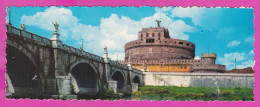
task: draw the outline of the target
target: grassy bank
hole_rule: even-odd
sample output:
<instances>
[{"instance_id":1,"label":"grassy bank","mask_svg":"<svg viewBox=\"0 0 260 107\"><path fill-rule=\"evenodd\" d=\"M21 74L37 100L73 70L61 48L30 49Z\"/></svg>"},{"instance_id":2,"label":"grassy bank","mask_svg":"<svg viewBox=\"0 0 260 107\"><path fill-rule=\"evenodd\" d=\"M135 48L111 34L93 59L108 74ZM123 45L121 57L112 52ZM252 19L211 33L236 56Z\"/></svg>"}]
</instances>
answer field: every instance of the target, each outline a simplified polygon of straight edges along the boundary
<instances>
[{"instance_id":1,"label":"grassy bank","mask_svg":"<svg viewBox=\"0 0 260 107\"><path fill-rule=\"evenodd\" d=\"M230 101L240 101L238 100L247 101L253 101L254 94L253 93L253 89L236 87L237 88L220 88L220 90L219 94L216 87L184 87L164 86L145 86L143 87L139 87L139 88L138 92L133 92L131 98L133 100L180 100L180 101L191 100L202 101L200 100L207 101L211 100Z\"/></svg>"}]
</instances>

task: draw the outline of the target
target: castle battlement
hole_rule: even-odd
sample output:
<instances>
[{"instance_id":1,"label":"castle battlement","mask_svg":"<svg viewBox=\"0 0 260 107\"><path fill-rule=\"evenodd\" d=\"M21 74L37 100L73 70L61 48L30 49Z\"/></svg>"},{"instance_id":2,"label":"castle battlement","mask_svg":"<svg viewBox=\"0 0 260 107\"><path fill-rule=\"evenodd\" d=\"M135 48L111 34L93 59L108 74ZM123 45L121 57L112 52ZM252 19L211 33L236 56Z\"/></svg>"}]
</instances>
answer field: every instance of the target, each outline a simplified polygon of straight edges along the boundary
<instances>
[{"instance_id":1,"label":"castle battlement","mask_svg":"<svg viewBox=\"0 0 260 107\"><path fill-rule=\"evenodd\" d=\"M135 64L201 64L201 60L187 59L181 59L165 60L137 60L135 59L130 61L132 62L130 63ZM126 64L129 62L125 60L118 60L119 63Z\"/></svg>"}]
</instances>

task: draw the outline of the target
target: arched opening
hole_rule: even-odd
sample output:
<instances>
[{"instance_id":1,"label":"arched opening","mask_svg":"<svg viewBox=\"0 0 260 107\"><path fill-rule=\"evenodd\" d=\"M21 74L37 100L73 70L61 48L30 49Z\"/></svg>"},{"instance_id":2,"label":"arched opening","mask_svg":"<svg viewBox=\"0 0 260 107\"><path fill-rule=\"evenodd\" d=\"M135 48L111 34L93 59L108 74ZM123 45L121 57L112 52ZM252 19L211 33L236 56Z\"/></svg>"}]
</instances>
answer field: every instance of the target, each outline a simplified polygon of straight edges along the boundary
<instances>
[{"instance_id":1,"label":"arched opening","mask_svg":"<svg viewBox=\"0 0 260 107\"><path fill-rule=\"evenodd\" d=\"M136 76L133 78L133 82L138 84L139 87L140 85L140 80L138 76Z\"/></svg>"},{"instance_id":2,"label":"arched opening","mask_svg":"<svg viewBox=\"0 0 260 107\"><path fill-rule=\"evenodd\" d=\"M72 68L71 73L74 78L75 79L77 84L79 88L80 93L87 93L96 92L97 90L96 91L97 85L97 75L94 69L89 64L85 63L80 63L76 65L76 66Z\"/></svg>"},{"instance_id":3,"label":"arched opening","mask_svg":"<svg viewBox=\"0 0 260 107\"><path fill-rule=\"evenodd\" d=\"M121 89L124 88L125 82L124 78L122 73L118 71L117 71L112 75L112 79L116 81L117 81L117 89Z\"/></svg>"},{"instance_id":4,"label":"arched opening","mask_svg":"<svg viewBox=\"0 0 260 107\"><path fill-rule=\"evenodd\" d=\"M33 63L29 57L28 57L22 52L14 47L7 45L6 51L7 57L6 55L7 62L6 67L8 76L9 76L12 86L14 90L14 93L12 93L11 97L26 98L36 98L41 96L41 91L42 93L41 86L41 80L39 72L37 69L39 69Z\"/></svg>"}]
</instances>

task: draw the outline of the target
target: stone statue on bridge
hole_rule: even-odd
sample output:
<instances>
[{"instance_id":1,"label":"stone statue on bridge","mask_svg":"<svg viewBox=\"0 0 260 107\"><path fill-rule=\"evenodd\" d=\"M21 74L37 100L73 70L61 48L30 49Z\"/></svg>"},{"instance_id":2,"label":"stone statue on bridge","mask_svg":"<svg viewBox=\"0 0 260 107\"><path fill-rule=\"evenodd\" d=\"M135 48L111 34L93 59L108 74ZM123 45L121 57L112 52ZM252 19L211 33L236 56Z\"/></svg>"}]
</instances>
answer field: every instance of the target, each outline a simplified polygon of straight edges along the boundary
<instances>
[{"instance_id":1,"label":"stone statue on bridge","mask_svg":"<svg viewBox=\"0 0 260 107\"><path fill-rule=\"evenodd\" d=\"M59 24L56 22L52 22L54 26L55 33L58 33Z\"/></svg>"},{"instance_id":2,"label":"stone statue on bridge","mask_svg":"<svg viewBox=\"0 0 260 107\"><path fill-rule=\"evenodd\" d=\"M26 28L25 24L20 24L21 30L25 31L26 29Z\"/></svg>"},{"instance_id":3,"label":"stone statue on bridge","mask_svg":"<svg viewBox=\"0 0 260 107\"><path fill-rule=\"evenodd\" d=\"M107 46L105 46L104 51L105 54L107 54Z\"/></svg>"}]
</instances>

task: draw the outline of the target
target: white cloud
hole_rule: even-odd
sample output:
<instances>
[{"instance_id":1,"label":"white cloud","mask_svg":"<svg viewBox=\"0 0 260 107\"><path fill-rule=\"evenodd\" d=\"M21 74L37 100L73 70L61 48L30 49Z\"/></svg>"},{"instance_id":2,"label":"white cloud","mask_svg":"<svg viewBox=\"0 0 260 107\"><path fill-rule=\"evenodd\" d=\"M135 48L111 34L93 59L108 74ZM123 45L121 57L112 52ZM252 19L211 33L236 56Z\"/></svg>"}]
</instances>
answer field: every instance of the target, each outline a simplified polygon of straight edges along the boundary
<instances>
[{"instance_id":1,"label":"white cloud","mask_svg":"<svg viewBox=\"0 0 260 107\"><path fill-rule=\"evenodd\" d=\"M109 54L109 57L113 60L124 60L125 55L126 54L117 52L115 53Z\"/></svg>"},{"instance_id":2,"label":"white cloud","mask_svg":"<svg viewBox=\"0 0 260 107\"><path fill-rule=\"evenodd\" d=\"M237 69L242 69L248 67L254 67L255 62L253 61L255 60L249 60L245 62L242 62L242 64L236 66Z\"/></svg>"},{"instance_id":3,"label":"white cloud","mask_svg":"<svg viewBox=\"0 0 260 107\"><path fill-rule=\"evenodd\" d=\"M249 54L252 55L254 54L254 51L252 49Z\"/></svg>"},{"instance_id":4,"label":"white cloud","mask_svg":"<svg viewBox=\"0 0 260 107\"><path fill-rule=\"evenodd\" d=\"M239 45L241 43L239 41L235 40L233 41L232 41L226 46L229 47L234 47Z\"/></svg>"},{"instance_id":5,"label":"white cloud","mask_svg":"<svg viewBox=\"0 0 260 107\"><path fill-rule=\"evenodd\" d=\"M201 59L200 56L195 56L194 60L195 59Z\"/></svg>"},{"instance_id":6,"label":"white cloud","mask_svg":"<svg viewBox=\"0 0 260 107\"><path fill-rule=\"evenodd\" d=\"M141 28L147 27L156 26L155 20L159 19L163 20L161 26L168 28L172 38L179 39L188 40L189 38L188 32L193 32L197 31L196 28L186 24L183 20L173 20L173 18L169 17L166 12L170 13L168 12L173 8L162 8L160 9L156 8L156 13L152 16L142 18L140 21L136 21L128 17L124 16L120 17L116 14L112 14L107 18L100 18L100 25L97 26L87 25L80 23L78 18L74 16L70 9L51 7L46 9L46 10L42 12L38 12L31 16L23 15L21 21L23 23L27 25L36 26L40 27L42 29L49 31L54 31L52 23L53 21L57 21L60 25L59 32L61 36L62 41L68 41L75 40L77 44L81 44L81 38L83 38L86 45L85 50L92 50L99 55L103 53L103 47L107 46L109 51L114 52L119 52L117 51L123 52L124 48L124 44L130 41L137 39L137 35ZM94 46L94 50L92 49Z\"/></svg>"},{"instance_id":7,"label":"white cloud","mask_svg":"<svg viewBox=\"0 0 260 107\"><path fill-rule=\"evenodd\" d=\"M186 8L181 7L177 7L175 8L174 8L172 12L172 16L175 17L188 18L186 17L192 18L192 22L196 25L199 25L200 24L200 20L203 15L204 11L204 8L200 7L190 7L192 8L188 7L184 7Z\"/></svg>"},{"instance_id":8,"label":"white cloud","mask_svg":"<svg viewBox=\"0 0 260 107\"><path fill-rule=\"evenodd\" d=\"M246 54L244 53L240 53L236 52L234 53L224 54L224 57L219 57L218 60L220 62L224 65L226 65L226 67L229 71L229 69L233 69L234 67L235 61L235 57L237 62L242 61L244 61L246 58Z\"/></svg>"},{"instance_id":9,"label":"white cloud","mask_svg":"<svg viewBox=\"0 0 260 107\"><path fill-rule=\"evenodd\" d=\"M244 53L240 53L236 52L227 54L224 54L224 57L219 57L218 60L220 62L222 62L222 64L226 65L227 70L234 69L235 67L235 57L236 59L236 68L238 69L242 69L248 67L253 67L255 62L254 61L253 59L248 60L248 55L250 55L252 51L251 50L248 54Z\"/></svg>"},{"instance_id":10,"label":"white cloud","mask_svg":"<svg viewBox=\"0 0 260 107\"><path fill-rule=\"evenodd\" d=\"M254 42L254 37L247 37L249 38L245 38L245 42L252 43Z\"/></svg>"},{"instance_id":11,"label":"white cloud","mask_svg":"<svg viewBox=\"0 0 260 107\"><path fill-rule=\"evenodd\" d=\"M54 30L52 23L52 22L57 21L59 24L59 32L61 35L61 39L64 40L68 39L69 40L79 40L82 38L86 40L90 40L94 38L96 35L96 31L97 33L99 28L95 26L86 25L79 23L79 20L75 17L73 15L72 11L68 9L63 8L51 7L49 8L48 8L43 12L38 12L34 15L33 16L29 16L23 15L21 19L21 23L23 23L27 25L37 26L45 30L51 31L55 31Z\"/></svg>"}]
</instances>

